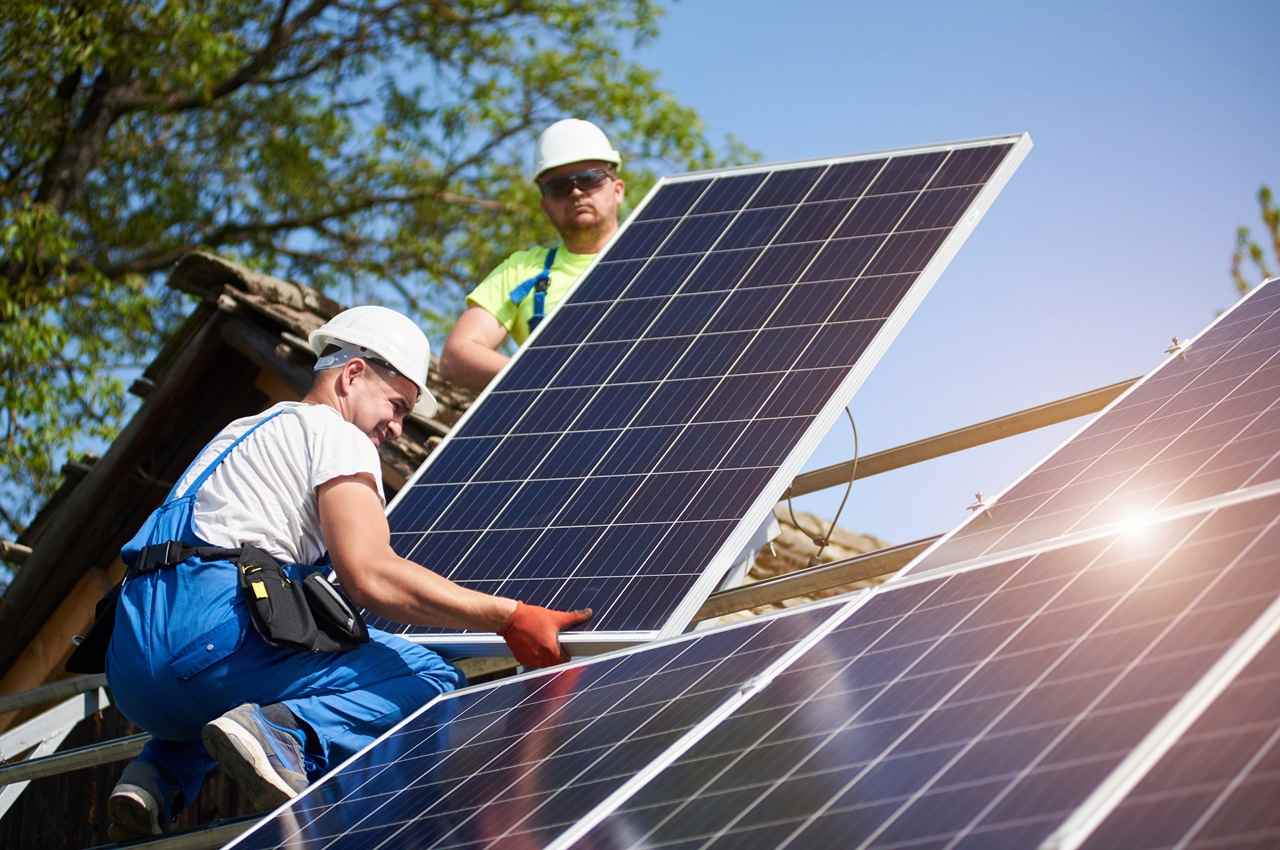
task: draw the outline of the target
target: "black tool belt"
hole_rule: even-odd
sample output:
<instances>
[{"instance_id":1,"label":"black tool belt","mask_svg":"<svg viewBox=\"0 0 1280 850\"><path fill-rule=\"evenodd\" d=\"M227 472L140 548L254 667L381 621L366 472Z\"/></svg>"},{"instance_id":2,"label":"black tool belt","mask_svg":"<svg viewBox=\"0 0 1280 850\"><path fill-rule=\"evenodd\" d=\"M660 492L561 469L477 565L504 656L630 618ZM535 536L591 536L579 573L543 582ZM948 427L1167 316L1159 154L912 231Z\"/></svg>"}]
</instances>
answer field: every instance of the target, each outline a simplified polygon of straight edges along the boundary
<instances>
[{"instance_id":1,"label":"black tool belt","mask_svg":"<svg viewBox=\"0 0 1280 850\"><path fill-rule=\"evenodd\" d=\"M368 630L359 610L340 587L328 581L321 571L313 572L300 581L294 581L271 555L247 543L241 549L236 560L241 591L255 628L263 639L272 645L293 647L316 651L344 651L369 641Z\"/></svg>"},{"instance_id":2,"label":"black tool belt","mask_svg":"<svg viewBox=\"0 0 1280 850\"><path fill-rule=\"evenodd\" d=\"M359 610L340 587L331 583L318 570L301 581L293 581L271 554L249 544L234 549L209 546L188 546L179 541L171 540L145 547L127 574L129 578L172 567L194 556L207 560L228 560L237 566L239 586L255 629L269 644L313 651L344 651L369 641L367 627ZM116 604L122 587L122 582L113 588L97 603L94 623L87 634L78 638L76 648L66 662L66 670L75 673L104 673L106 656L114 624Z\"/></svg>"}]
</instances>

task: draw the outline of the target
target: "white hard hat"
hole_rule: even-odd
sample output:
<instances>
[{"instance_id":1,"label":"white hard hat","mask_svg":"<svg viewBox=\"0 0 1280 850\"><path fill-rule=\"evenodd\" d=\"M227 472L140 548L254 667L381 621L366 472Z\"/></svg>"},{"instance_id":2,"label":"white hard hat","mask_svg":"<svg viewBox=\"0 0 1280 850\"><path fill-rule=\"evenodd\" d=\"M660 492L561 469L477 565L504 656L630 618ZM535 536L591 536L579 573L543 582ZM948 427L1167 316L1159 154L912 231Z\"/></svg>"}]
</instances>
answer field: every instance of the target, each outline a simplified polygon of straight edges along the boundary
<instances>
[{"instance_id":1,"label":"white hard hat","mask_svg":"<svg viewBox=\"0 0 1280 850\"><path fill-rule=\"evenodd\" d=\"M346 309L309 334L308 343L319 357L327 347L336 345L350 352L350 356L370 356L383 361L416 385L420 391L414 412L426 418L434 417L439 405L428 389L427 378L430 355L428 338L413 321L399 312L375 304ZM340 365L341 358L327 364L323 357L316 365L317 370Z\"/></svg>"},{"instance_id":2,"label":"white hard hat","mask_svg":"<svg viewBox=\"0 0 1280 850\"><path fill-rule=\"evenodd\" d=\"M621 155L612 146L603 131L591 122L579 119L563 119L551 125L544 130L538 140L536 151L535 180L547 170L573 162L592 160L607 161L616 168L621 164Z\"/></svg>"}]
</instances>

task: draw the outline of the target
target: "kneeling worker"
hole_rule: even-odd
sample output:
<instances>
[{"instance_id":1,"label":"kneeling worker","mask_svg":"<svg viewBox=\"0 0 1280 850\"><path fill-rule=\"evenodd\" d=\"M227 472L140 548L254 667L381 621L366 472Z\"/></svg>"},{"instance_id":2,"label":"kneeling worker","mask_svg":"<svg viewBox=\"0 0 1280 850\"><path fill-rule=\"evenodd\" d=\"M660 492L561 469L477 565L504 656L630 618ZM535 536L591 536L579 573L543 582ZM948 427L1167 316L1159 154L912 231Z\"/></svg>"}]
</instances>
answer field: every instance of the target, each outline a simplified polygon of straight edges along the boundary
<instances>
[{"instance_id":1,"label":"kneeling worker","mask_svg":"<svg viewBox=\"0 0 1280 850\"><path fill-rule=\"evenodd\" d=\"M346 602L322 577L324 552L354 604L402 623L498 631L522 665L537 667L565 660L558 632L588 620L591 611L559 612L469 590L394 554L390 545L377 445L400 434L404 417L415 407L430 416L437 405L427 390L428 341L414 322L391 310L367 305L345 311L311 334L310 343L319 355L312 387L302 402L285 402L227 425L201 452L165 500L121 553L129 569L119 597L105 666L115 702L124 715L154 736L139 757L128 766L108 801L114 839L154 833L197 793L217 761L258 807L276 807L427 701L464 683L461 673L426 648L356 622L351 642L276 640L289 625L280 601L295 588ZM303 621L312 616L301 604L292 608Z\"/></svg>"}]
</instances>

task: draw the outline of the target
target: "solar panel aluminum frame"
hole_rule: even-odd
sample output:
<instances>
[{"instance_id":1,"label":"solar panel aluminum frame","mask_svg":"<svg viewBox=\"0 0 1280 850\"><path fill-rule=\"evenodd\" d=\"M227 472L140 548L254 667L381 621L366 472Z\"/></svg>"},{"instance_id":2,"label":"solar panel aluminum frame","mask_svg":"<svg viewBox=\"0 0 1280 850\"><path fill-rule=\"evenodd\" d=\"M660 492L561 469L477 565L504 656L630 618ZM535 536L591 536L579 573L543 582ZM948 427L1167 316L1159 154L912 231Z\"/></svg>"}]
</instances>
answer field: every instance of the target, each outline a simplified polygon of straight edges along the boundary
<instances>
[{"instance_id":1,"label":"solar panel aluminum frame","mask_svg":"<svg viewBox=\"0 0 1280 850\"><path fill-rule=\"evenodd\" d=\"M567 300L590 275L615 242L623 236L653 198L668 185L724 176L736 176L1008 144L1009 150L870 343L744 515L740 523L708 561L701 576L660 629L645 631L591 632L565 632L560 639L574 654L593 654L681 634L768 514L879 360L973 230L1032 147L1030 135L1025 133L857 155L694 172L660 179L565 296ZM474 633L409 635L402 636L414 642L443 647L459 655L484 655L504 652L499 636ZM441 443L437 455L463 427L545 329L555 318L554 314L536 328L527 342L495 377ZM428 458L387 505L388 515L430 466L433 458Z\"/></svg>"},{"instance_id":2,"label":"solar panel aluminum frame","mask_svg":"<svg viewBox=\"0 0 1280 850\"><path fill-rule=\"evenodd\" d=\"M1263 281L1245 294L1178 349L1168 351L1165 358L1099 411L1008 484L988 503L988 507L996 507L1004 496L1033 474L1060 451L1164 369L1166 365L1181 356L1182 350L1195 344L1219 324L1227 320L1255 295L1268 284L1280 284L1280 277L1273 277ZM895 582L910 576L935 577L957 570L974 567L1047 548L1058 548L1058 542L1046 548L1041 542L992 551L978 557L939 565L925 570L918 569L921 565L984 513L986 509L974 511L914 558L889 580ZM1271 487L1264 483L1239 491L1239 495L1221 494L1191 503L1173 511L1167 515L1187 515L1234 502L1262 496L1280 486ZM1061 537L1063 541L1085 539L1116 530L1111 526L1101 526ZM1153 520L1166 518L1166 512L1156 511Z\"/></svg>"},{"instance_id":3,"label":"solar panel aluminum frame","mask_svg":"<svg viewBox=\"0 0 1280 850\"><path fill-rule=\"evenodd\" d=\"M877 588L867 588L833 599L826 599L740 622L734 622L662 639L653 643L612 649L600 655L579 658L550 670L530 670L513 676L462 688L434 697L365 746L312 782L296 797L261 816L252 828L245 830L224 846L224 850L230 850L242 843L258 829L305 798L325 782L338 775L388 738L439 704L527 680L554 676L573 667L600 664L667 645L694 640L708 635L826 608L831 613L810 634L796 643L740 687L738 691L683 734L660 756L640 769L605 800L595 806L557 838L553 846L565 846L592 828L622 802L710 732L725 718L759 691L870 599Z\"/></svg>"}]
</instances>

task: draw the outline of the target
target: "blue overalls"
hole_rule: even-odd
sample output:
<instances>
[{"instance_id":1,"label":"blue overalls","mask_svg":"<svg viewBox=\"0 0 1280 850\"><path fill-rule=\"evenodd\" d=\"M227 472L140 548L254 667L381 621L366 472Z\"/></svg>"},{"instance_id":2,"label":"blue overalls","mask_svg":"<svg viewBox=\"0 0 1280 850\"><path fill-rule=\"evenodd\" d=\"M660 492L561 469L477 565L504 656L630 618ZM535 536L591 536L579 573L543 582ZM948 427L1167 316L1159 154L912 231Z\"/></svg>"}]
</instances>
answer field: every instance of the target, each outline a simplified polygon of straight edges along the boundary
<instances>
[{"instance_id":1,"label":"blue overalls","mask_svg":"<svg viewBox=\"0 0 1280 850\"><path fill-rule=\"evenodd\" d=\"M258 635L238 594L237 567L228 560L203 560L195 555L171 567L127 578L119 598L105 667L115 703L124 715L154 736L138 758L153 764L169 784L164 790L165 819L172 816L168 803L179 791L178 808L196 798L206 776L216 765L203 748L199 735L204 724L244 702L286 705L302 726L307 774L313 780L432 698L466 684L462 674L433 651L382 631L370 629L370 642L340 654L271 647ZM146 545L177 539L189 546L208 546L193 533L194 506L199 488L242 441L283 411L278 411L250 429L214 459L179 497L175 488L121 551L122 560L132 566ZM288 564L284 567L296 581L324 566Z\"/></svg>"}]
</instances>

